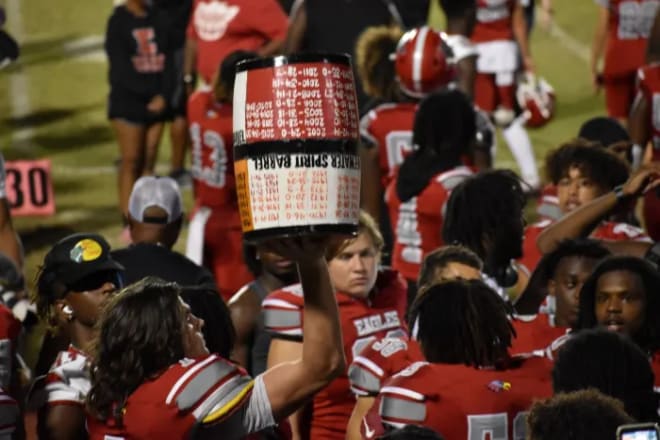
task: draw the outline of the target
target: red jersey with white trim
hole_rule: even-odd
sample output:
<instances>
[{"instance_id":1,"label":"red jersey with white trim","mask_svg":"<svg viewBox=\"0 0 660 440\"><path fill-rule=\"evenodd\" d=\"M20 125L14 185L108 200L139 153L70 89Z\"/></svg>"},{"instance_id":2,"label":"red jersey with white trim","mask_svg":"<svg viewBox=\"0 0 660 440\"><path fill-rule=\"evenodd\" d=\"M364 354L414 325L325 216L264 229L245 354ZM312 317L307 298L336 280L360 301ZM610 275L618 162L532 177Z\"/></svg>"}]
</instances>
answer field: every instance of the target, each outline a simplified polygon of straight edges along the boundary
<instances>
[{"instance_id":1,"label":"red jersey with white trim","mask_svg":"<svg viewBox=\"0 0 660 440\"><path fill-rule=\"evenodd\" d=\"M509 351L513 355L518 355L536 353L541 353L556 340L567 333L568 327L558 327L551 325L549 316L544 314L537 314L535 315L523 316L517 315L513 317L512 324L516 332L516 337L512 340L512 345Z\"/></svg>"},{"instance_id":2,"label":"red jersey with white trim","mask_svg":"<svg viewBox=\"0 0 660 440\"><path fill-rule=\"evenodd\" d=\"M596 0L597 4L609 10L609 18L606 43L603 74L607 77L618 77L633 74L645 61L647 42L657 9L660 4L659 0Z\"/></svg>"},{"instance_id":3,"label":"red jersey with white trim","mask_svg":"<svg viewBox=\"0 0 660 440\"><path fill-rule=\"evenodd\" d=\"M407 280L416 281L425 255L443 245L442 233L445 205L452 190L465 179L474 173L468 166L460 166L451 170L440 173L431 178L427 186L416 196L404 202L400 201L396 192L396 181L397 173L386 189L385 200L388 207L394 238L394 244L392 254L392 267L403 275Z\"/></svg>"},{"instance_id":4,"label":"red jersey with white trim","mask_svg":"<svg viewBox=\"0 0 660 440\"><path fill-rule=\"evenodd\" d=\"M233 166L232 109L231 105L216 102L211 91L197 91L190 98L188 102L188 114L190 136L192 141L192 156L191 171L193 180L195 200L197 204L214 208L224 208L229 216L231 211L235 211L238 217L238 207Z\"/></svg>"},{"instance_id":5,"label":"red jersey with white trim","mask_svg":"<svg viewBox=\"0 0 660 440\"><path fill-rule=\"evenodd\" d=\"M18 404L10 395L1 388L0 389L0 438L5 439L5 438L10 439L15 430L18 423L19 423L20 411Z\"/></svg>"},{"instance_id":6,"label":"red jersey with white trim","mask_svg":"<svg viewBox=\"0 0 660 440\"><path fill-rule=\"evenodd\" d=\"M241 408L249 399L253 385L253 381L244 370L216 355L208 355L195 359L183 359L171 366L157 378L143 382L128 398L123 413L123 426L118 428L112 419L104 423L91 416L86 417L90 440L125 439L180 439L189 438L192 431L198 425L225 422Z\"/></svg>"},{"instance_id":7,"label":"red jersey with white trim","mask_svg":"<svg viewBox=\"0 0 660 440\"><path fill-rule=\"evenodd\" d=\"M488 42L502 40L511 40L514 38L512 26L512 18L515 2L519 0L477 0L477 21L470 39L476 43Z\"/></svg>"},{"instance_id":8,"label":"red jersey with white trim","mask_svg":"<svg viewBox=\"0 0 660 440\"><path fill-rule=\"evenodd\" d=\"M282 8L276 0L195 0L192 10L186 36L197 43L197 71L207 84L211 83L213 76L224 58L235 50L257 51L268 42L274 40L284 41L288 28L288 19Z\"/></svg>"},{"instance_id":9,"label":"red jersey with white trim","mask_svg":"<svg viewBox=\"0 0 660 440\"><path fill-rule=\"evenodd\" d=\"M638 70L638 78L639 92L643 94L649 106L648 122L653 146L653 160L656 161L660 160L660 63L654 63L643 67Z\"/></svg>"},{"instance_id":10,"label":"red jersey with white trim","mask_svg":"<svg viewBox=\"0 0 660 440\"><path fill-rule=\"evenodd\" d=\"M622 240L645 241L652 241L641 228L625 223L605 221L595 228L590 237L596 239L618 241ZM537 246L537 239L544 229L552 224L551 220L546 219L525 228L523 246L523 257L518 261L523 265L531 272L535 269L538 263L543 256Z\"/></svg>"},{"instance_id":11,"label":"red jersey with white trim","mask_svg":"<svg viewBox=\"0 0 660 440\"><path fill-rule=\"evenodd\" d=\"M414 340L403 338L384 338L376 341L364 348L354 359L348 370L348 374L352 392L358 396L376 396L380 390L384 382L413 363L426 360L418 343Z\"/></svg>"},{"instance_id":12,"label":"red jersey with white trim","mask_svg":"<svg viewBox=\"0 0 660 440\"><path fill-rule=\"evenodd\" d=\"M463 365L432 364L423 362L416 363L396 375L384 385L371 411L377 411L383 424L396 427L412 424L429 427L449 439L483 439L489 437L494 439L525 438L526 413L535 399L552 396L551 363L540 357L511 359L511 367L502 370L490 369L477 369ZM378 429L372 425L374 417L368 417L362 426L363 434L370 434Z\"/></svg>"},{"instance_id":13,"label":"red jersey with white trim","mask_svg":"<svg viewBox=\"0 0 660 440\"><path fill-rule=\"evenodd\" d=\"M60 352L47 374L37 379L30 393L30 398L33 406L38 407L45 405L73 405L84 406L86 397L91 387L89 367L90 363L87 355L73 346L69 346L67 350Z\"/></svg>"},{"instance_id":14,"label":"red jersey with white trim","mask_svg":"<svg viewBox=\"0 0 660 440\"><path fill-rule=\"evenodd\" d=\"M355 298L341 292L336 293L342 330L345 356L348 366L364 347L383 337L403 337L407 334L404 320L405 314L407 288L405 282L398 273L388 270L379 273L371 301ZM347 425L355 403L355 398L350 389L347 371L317 394L313 399L309 439L344 439ZM302 339L303 317L303 293L299 284L273 292L263 301L262 306L265 328L276 337L298 340Z\"/></svg>"},{"instance_id":15,"label":"red jersey with white trim","mask_svg":"<svg viewBox=\"0 0 660 440\"><path fill-rule=\"evenodd\" d=\"M378 150L381 181L382 187L386 188L393 177L396 169L402 164L404 159L413 152L413 131L414 119L418 104L413 102L383 104L373 109L363 116L360 122L360 130L362 138Z\"/></svg>"}]
</instances>

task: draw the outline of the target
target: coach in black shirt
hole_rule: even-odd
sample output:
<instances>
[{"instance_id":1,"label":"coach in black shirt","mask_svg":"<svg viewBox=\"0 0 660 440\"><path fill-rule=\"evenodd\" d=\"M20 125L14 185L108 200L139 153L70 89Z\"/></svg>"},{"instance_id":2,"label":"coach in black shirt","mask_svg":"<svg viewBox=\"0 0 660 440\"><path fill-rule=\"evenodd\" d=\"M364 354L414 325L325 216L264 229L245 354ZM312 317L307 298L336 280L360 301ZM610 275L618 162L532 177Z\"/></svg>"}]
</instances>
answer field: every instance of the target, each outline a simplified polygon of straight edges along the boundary
<instances>
[{"instance_id":1,"label":"coach in black shirt","mask_svg":"<svg viewBox=\"0 0 660 440\"><path fill-rule=\"evenodd\" d=\"M204 286L215 290L216 285L212 274L206 269L196 264L181 254L171 249L179 237L183 219L181 195L176 181L168 177L157 177L150 176L137 179L130 196L128 221L133 244L126 248L112 251L112 258L125 266L124 279L126 285L148 276L156 276L168 281L173 281L185 286Z\"/></svg>"}]
</instances>

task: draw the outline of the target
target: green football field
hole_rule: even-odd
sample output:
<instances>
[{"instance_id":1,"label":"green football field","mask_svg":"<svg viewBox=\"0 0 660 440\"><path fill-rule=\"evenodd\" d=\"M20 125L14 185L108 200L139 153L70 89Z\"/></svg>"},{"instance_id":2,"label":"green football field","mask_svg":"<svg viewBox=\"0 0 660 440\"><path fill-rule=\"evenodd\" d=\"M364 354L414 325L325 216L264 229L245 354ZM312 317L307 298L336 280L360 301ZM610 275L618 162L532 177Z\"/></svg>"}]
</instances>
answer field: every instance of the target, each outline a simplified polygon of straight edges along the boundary
<instances>
[{"instance_id":1,"label":"green football field","mask_svg":"<svg viewBox=\"0 0 660 440\"><path fill-rule=\"evenodd\" d=\"M26 250L28 279L32 282L36 269L50 243L72 231L96 231L106 236L113 245L119 245L120 217L116 208L115 161L118 151L105 116L105 103L107 91L106 66L102 48L105 25L112 8L110 0L94 1L0 0L7 9L8 19L6 29L18 39L22 47L20 62L0 72L0 146L7 160L26 158L48 158L52 160L57 214L48 218L15 218L15 224L21 235ZM538 27L532 37L532 49L538 71L556 87L558 106L555 119L547 126L531 133L539 164L547 150L575 135L580 124L589 117L603 113L603 96L594 96L589 81L588 61L589 45L595 18L596 5L588 1L555 0L556 26L550 33ZM169 170L169 143L166 136L160 148L159 171L164 173ZM500 141L497 160L500 166L514 166L511 157L505 145ZM441 16L435 10L431 15L433 25L441 23ZM185 202L191 203L188 189ZM183 240L179 240L178 248L183 249Z\"/></svg>"}]
</instances>

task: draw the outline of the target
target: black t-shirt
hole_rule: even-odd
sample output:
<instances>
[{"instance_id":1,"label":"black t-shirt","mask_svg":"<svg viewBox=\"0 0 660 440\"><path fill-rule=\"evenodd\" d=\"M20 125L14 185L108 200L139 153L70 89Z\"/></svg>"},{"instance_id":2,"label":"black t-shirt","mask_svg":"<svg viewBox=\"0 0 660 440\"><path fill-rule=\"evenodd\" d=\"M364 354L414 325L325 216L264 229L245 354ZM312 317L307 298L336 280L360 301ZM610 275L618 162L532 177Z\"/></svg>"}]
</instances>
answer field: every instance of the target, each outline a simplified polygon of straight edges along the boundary
<instances>
[{"instance_id":1,"label":"black t-shirt","mask_svg":"<svg viewBox=\"0 0 660 440\"><path fill-rule=\"evenodd\" d=\"M138 281L147 276L156 276L166 281L175 282L184 286L206 286L210 288L216 288L216 284L212 275L206 268L199 266L184 256L163 246L145 243L138 243L122 249L112 250L111 257L125 267L124 280L125 285Z\"/></svg>"},{"instance_id":2,"label":"black t-shirt","mask_svg":"<svg viewBox=\"0 0 660 440\"><path fill-rule=\"evenodd\" d=\"M108 22L105 41L105 48L109 61L109 78L111 89L111 94L118 96L132 95L147 100L159 94L165 97L170 95L173 84L173 74L172 45L167 14L157 9L151 9L146 16L138 17L129 12L125 6L117 6Z\"/></svg>"},{"instance_id":3,"label":"black t-shirt","mask_svg":"<svg viewBox=\"0 0 660 440\"><path fill-rule=\"evenodd\" d=\"M302 50L312 52L318 51L349 54L354 57L356 40L363 31L370 26L387 25L395 22L385 0L305 0L305 9L307 20ZM427 22L429 8L429 0L392 0L405 27L410 28L423 25ZM363 108L367 100L362 90L360 81L356 79L359 107Z\"/></svg>"},{"instance_id":4,"label":"black t-shirt","mask_svg":"<svg viewBox=\"0 0 660 440\"><path fill-rule=\"evenodd\" d=\"M192 8L193 0L155 0L154 5L167 15L172 47L177 50L185 45L186 31Z\"/></svg>"}]
</instances>

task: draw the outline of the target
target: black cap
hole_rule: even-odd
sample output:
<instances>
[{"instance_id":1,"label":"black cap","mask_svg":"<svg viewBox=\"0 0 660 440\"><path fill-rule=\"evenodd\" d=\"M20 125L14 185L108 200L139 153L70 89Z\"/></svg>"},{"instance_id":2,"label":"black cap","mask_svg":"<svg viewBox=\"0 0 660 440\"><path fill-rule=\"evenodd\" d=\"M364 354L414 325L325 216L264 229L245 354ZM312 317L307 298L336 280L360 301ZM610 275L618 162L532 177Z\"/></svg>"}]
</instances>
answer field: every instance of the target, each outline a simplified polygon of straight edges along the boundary
<instances>
[{"instance_id":1,"label":"black cap","mask_svg":"<svg viewBox=\"0 0 660 440\"><path fill-rule=\"evenodd\" d=\"M45 257L44 262L44 271L52 271L57 281L69 286L94 273L111 270L123 271L124 267L110 257L110 246L101 235L89 233L78 233L66 237L55 244Z\"/></svg>"},{"instance_id":2,"label":"black cap","mask_svg":"<svg viewBox=\"0 0 660 440\"><path fill-rule=\"evenodd\" d=\"M605 147L624 141L630 141L629 135L625 128L614 118L606 117L595 117L587 121L582 125L578 134L578 137L591 141L599 142Z\"/></svg>"}]
</instances>

